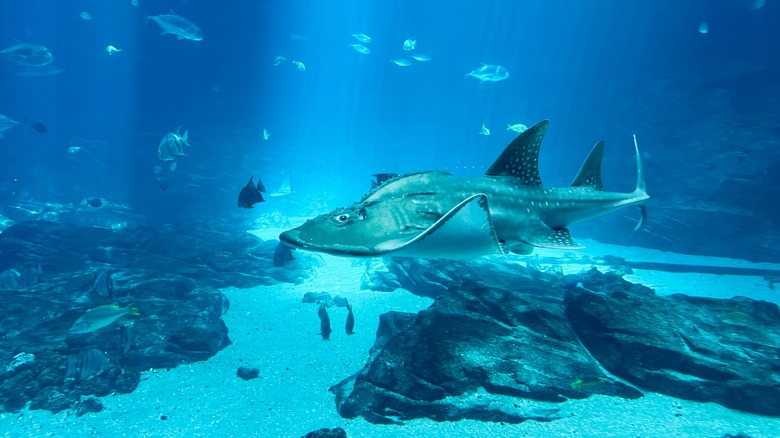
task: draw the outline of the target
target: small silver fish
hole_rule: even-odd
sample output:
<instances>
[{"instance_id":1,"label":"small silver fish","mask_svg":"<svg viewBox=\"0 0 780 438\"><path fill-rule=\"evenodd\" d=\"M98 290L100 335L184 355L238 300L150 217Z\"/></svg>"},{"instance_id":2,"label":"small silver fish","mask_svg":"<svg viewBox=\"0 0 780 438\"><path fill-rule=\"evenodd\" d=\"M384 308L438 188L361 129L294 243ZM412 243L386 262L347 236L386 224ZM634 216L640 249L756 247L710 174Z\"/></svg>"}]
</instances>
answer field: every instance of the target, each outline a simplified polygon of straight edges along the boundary
<instances>
[{"instance_id":1,"label":"small silver fish","mask_svg":"<svg viewBox=\"0 0 780 438\"><path fill-rule=\"evenodd\" d=\"M106 48L107 53L110 55L121 52L122 50L112 45L108 45Z\"/></svg>"},{"instance_id":2,"label":"small silver fish","mask_svg":"<svg viewBox=\"0 0 780 438\"><path fill-rule=\"evenodd\" d=\"M482 66L465 75L478 79L481 83L486 81L495 82L507 79L509 77L509 73L506 68L498 65L492 65L482 64Z\"/></svg>"},{"instance_id":3,"label":"small silver fish","mask_svg":"<svg viewBox=\"0 0 780 438\"><path fill-rule=\"evenodd\" d=\"M93 18L88 12L84 11L83 11L79 13L79 17L86 21L94 19Z\"/></svg>"},{"instance_id":4,"label":"small silver fish","mask_svg":"<svg viewBox=\"0 0 780 438\"><path fill-rule=\"evenodd\" d=\"M299 71L305 71L306 69L305 65L302 62L293 60L292 62L296 67Z\"/></svg>"},{"instance_id":5,"label":"small silver fish","mask_svg":"<svg viewBox=\"0 0 780 438\"><path fill-rule=\"evenodd\" d=\"M93 286L94 291L101 295L109 298L113 298L113 282L111 278L111 271L107 269L100 272L97 276Z\"/></svg>"},{"instance_id":6,"label":"small silver fish","mask_svg":"<svg viewBox=\"0 0 780 438\"><path fill-rule=\"evenodd\" d=\"M398 59L390 59L390 61L399 66L405 67L410 66L412 65L412 61L406 58L400 58Z\"/></svg>"},{"instance_id":7,"label":"small silver fish","mask_svg":"<svg viewBox=\"0 0 780 438\"><path fill-rule=\"evenodd\" d=\"M430 61L431 59L431 57L425 54L415 54L411 56L413 57L412 58L418 61L425 62Z\"/></svg>"},{"instance_id":8,"label":"small silver fish","mask_svg":"<svg viewBox=\"0 0 780 438\"><path fill-rule=\"evenodd\" d=\"M484 123L482 125L481 131L478 133L482 135L488 136L490 135L490 131L489 128L486 127Z\"/></svg>"},{"instance_id":9,"label":"small silver fish","mask_svg":"<svg viewBox=\"0 0 780 438\"><path fill-rule=\"evenodd\" d=\"M363 34L352 34L353 37L357 40L363 43L371 43L372 39L370 36Z\"/></svg>"},{"instance_id":10,"label":"small silver fish","mask_svg":"<svg viewBox=\"0 0 780 438\"><path fill-rule=\"evenodd\" d=\"M203 41L203 35L201 29L193 22L181 16L174 14L164 14L162 15L147 17L151 20L158 24L162 30L161 35L171 34L176 36L178 40L185 39L195 41Z\"/></svg>"},{"instance_id":11,"label":"small silver fish","mask_svg":"<svg viewBox=\"0 0 780 438\"><path fill-rule=\"evenodd\" d=\"M366 47L361 44L351 44L351 47L359 53L363 54L367 54L366 55L370 53L370 50Z\"/></svg>"},{"instance_id":12,"label":"small silver fish","mask_svg":"<svg viewBox=\"0 0 780 438\"><path fill-rule=\"evenodd\" d=\"M512 124L514 125L507 124L507 130L511 130L518 133L521 133L528 129L527 125L521 124Z\"/></svg>"},{"instance_id":13,"label":"small silver fish","mask_svg":"<svg viewBox=\"0 0 780 438\"><path fill-rule=\"evenodd\" d=\"M283 56L277 56L274 60L273 65L276 66L277 66L287 59Z\"/></svg>"},{"instance_id":14,"label":"small silver fish","mask_svg":"<svg viewBox=\"0 0 780 438\"><path fill-rule=\"evenodd\" d=\"M171 132L165 135L159 144L158 149L158 158L163 161L171 161L178 157L184 156L184 146L190 146L188 142L188 129L183 135L179 135L179 129L177 128L175 132Z\"/></svg>"},{"instance_id":15,"label":"small silver fish","mask_svg":"<svg viewBox=\"0 0 780 438\"><path fill-rule=\"evenodd\" d=\"M416 47L416 39L406 39L403 43L403 50L410 51L415 49Z\"/></svg>"},{"instance_id":16,"label":"small silver fish","mask_svg":"<svg viewBox=\"0 0 780 438\"><path fill-rule=\"evenodd\" d=\"M270 136L270 134L264 127L263 132L263 140L269 140Z\"/></svg>"}]
</instances>

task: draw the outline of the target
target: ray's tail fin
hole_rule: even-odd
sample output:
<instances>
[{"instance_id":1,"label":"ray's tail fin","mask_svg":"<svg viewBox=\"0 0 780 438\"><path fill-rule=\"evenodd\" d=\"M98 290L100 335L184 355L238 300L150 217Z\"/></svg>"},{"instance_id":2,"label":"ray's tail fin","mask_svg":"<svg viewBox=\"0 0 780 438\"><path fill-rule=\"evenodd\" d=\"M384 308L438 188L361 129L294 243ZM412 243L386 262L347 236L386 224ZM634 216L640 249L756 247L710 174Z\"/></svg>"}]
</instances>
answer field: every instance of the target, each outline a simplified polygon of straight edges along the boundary
<instances>
[{"instance_id":1,"label":"ray's tail fin","mask_svg":"<svg viewBox=\"0 0 780 438\"><path fill-rule=\"evenodd\" d=\"M637 182L635 192L635 194L648 198L650 196L647 195L642 162L640 153L639 152L636 136L634 133L633 137L636 155L637 177ZM641 229L646 222L647 216L646 206L643 204L638 204L641 214L640 220L636 226L634 231Z\"/></svg>"}]
</instances>

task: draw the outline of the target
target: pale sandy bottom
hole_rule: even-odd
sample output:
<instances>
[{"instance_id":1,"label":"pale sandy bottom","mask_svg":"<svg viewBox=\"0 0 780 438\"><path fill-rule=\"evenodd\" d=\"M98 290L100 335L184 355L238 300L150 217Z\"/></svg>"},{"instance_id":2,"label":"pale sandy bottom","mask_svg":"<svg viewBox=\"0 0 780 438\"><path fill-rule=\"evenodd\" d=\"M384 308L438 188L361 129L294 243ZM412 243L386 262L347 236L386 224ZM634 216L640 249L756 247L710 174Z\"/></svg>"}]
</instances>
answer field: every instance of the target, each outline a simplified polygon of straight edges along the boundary
<instances>
[{"instance_id":1,"label":"pale sandy bottom","mask_svg":"<svg viewBox=\"0 0 780 438\"><path fill-rule=\"evenodd\" d=\"M324 256L326 266L318 270L318 279L305 284L225 290L232 307L224 317L234 343L209 360L166 371L146 372L137 390L130 394L103 397L104 411L78 418L71 412L24 411L13 414L0 414L0 435L11 437L44 436L143 436L156 437L225 436L298 437L321 427L343 427L350 437L516 437L520 436L545 437L591 436L596 437L719 437L725 434L743 433L753 437L780 437L780 418L770 418L733 411L716 404L697 403L651 394L635 401L601 396L560 404L562 411L573 416L547 423L529 421L514 426L466 420L457 422L411 421L402 426L375 426L361 419L347 420L338 416L330 386L358 371L364 364L375 338L379 315L390 310L415 312L425 308L433 301L402 291L387 293L358 290L363 266L353 266L350 260ZM760 277L677 274L642 271L631 276L632 280L658 285L661 293L687 293L721 297L745 295L777 301L777 296ZM330 315L334 331L330 341L321 341L316 305L300 303L304 292L323 291L348 298L356 313L356 334L348 337L344 332L345 308L331 308ZM610 254L637 260L714 263L746 263L721 259L699 258L588 243L585 251L592 256ZM235 375L239 365L260 368L260 377L246 382ZM761 267L775 269L777 264Z\"/></svg>"}]
</instances>

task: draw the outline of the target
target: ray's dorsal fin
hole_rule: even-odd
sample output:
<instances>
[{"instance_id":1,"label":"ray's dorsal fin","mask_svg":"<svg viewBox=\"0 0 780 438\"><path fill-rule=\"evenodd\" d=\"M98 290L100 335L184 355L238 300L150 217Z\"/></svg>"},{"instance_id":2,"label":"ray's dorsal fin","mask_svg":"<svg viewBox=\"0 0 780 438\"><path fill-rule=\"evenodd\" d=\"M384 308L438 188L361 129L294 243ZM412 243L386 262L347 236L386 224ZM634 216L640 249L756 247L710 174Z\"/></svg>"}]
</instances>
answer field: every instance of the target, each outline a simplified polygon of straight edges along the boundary
<instances>
[{"instance_id":1,"label":"ray's dorsal fin","mask_svg":"<svg viewBox=\"0 0 780 438\"><path fill-rule=\"evenodd\" d=\"M600 191L604 191L601 173L601 166L604 148L605 144L603 140L594 146L571 185L573 187L590 187Z\"/></svg>"},{"instance_id":2,"label":"ray's dorsal fin","mask_svg":"<svg viewBox=\"0 0 780 438\"><path fill-rule=\"evenodd\" d=\"M542 140L549 124L549 120L543 120L520 134L509 144L484 175L489 176L511 176L520 179L523 185L541 187L542 185L538 167L539 152Z\"/></svg>"}]
</instances>

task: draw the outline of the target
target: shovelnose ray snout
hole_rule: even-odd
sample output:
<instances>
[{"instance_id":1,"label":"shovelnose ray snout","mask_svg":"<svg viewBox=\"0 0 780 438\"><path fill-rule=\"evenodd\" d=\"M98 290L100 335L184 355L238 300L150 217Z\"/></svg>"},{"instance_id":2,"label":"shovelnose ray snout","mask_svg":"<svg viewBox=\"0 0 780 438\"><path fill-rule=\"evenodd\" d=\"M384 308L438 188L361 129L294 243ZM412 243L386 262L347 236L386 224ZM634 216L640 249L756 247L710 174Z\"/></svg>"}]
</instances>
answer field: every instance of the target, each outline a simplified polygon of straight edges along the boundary
<instances>
[{"instance_id":1,"label":"shovelnose ray snout","mask_svg":"<svg viewBox=\"0 0 780 438\"><path fill-rule=\"evenodd\" d=\"M403 256L426 258L466 258L510 252L530 255L534 247L568 249L581 248L572 238L567 226L573 223L605 214L632 205L639 205L642 215L637 229L643 224L645 216L644 202L650 197L646 192L641 159L635 139L637 182L635 190L629 193L606 192L603 188L601 170L604 141L595 145L569 188L551 188L542 186L538 165L540 145L549 123L544 120L523 132L511 142L483 176L474 178L459 178L442 171L412 172L389 179L371 190L357 203L311 219L299 227L282 233L279 241L294 248L350 257Z\"/></svg>"}]
</instances>

